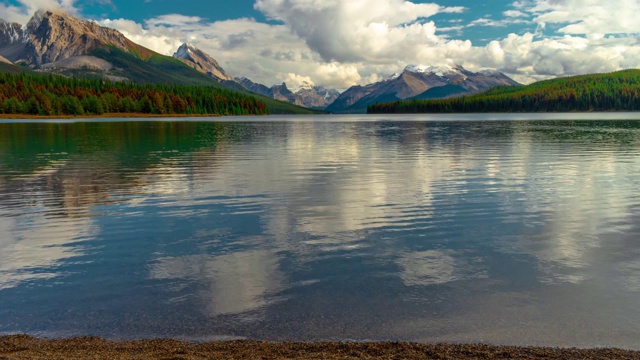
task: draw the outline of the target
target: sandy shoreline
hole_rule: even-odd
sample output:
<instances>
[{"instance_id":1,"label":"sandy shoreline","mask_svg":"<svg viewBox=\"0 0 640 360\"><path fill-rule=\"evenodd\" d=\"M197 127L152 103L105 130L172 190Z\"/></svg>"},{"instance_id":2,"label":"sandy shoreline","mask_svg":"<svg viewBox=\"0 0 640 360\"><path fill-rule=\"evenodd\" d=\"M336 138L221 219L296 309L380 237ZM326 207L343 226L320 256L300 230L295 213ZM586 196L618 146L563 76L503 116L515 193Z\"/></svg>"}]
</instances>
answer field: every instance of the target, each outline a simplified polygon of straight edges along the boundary
<instances>
[{"instance_id":1,"label":"sandy shoreline","mask_svg":"<svg viewBox=\"0 0 640 360\"><path fill-rule=\"evenodd\" d=\"M115 342L93 337L86 337L66 339L39 339L25 335L0 336L0 359L200 359L640 359L640 351L632 351L617 349L569 349L526 347L515 347L480 345L424 344L391 342L385 343L276 343L247 340L192 343L166 339L125 342Z\"/></svg>"}]
</instances>

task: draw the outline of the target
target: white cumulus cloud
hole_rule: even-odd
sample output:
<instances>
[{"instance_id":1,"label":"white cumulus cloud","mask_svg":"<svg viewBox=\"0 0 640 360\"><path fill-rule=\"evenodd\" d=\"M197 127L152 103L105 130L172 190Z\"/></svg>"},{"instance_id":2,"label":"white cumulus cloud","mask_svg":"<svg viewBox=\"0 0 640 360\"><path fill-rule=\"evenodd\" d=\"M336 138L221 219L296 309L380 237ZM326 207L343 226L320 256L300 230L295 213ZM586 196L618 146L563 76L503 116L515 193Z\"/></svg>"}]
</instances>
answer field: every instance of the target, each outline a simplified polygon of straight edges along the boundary
<instances>
[{"instance_id":1,"label":"white cumulus cloud","mask_svg":"<svg viewBox=\"0 0 640 360\"><path fill-rule=\"evenodd\" d=\"M171 55L182 42L189 42L213 56L232 76L244 76L268 86L286 81L293 88L305 82L340 89L381 80L411 64L434 65L462 65L471 70L487 68L500 70L524 83L545 78L586 73L612 71L639 66L640 62L640 49L634 17L640 10L640 0L609 2L593 0L516 0L496 18L482 17L466 24L455 20L454 26L439 27L433 19L436 14L465 12L469 10L461 6L447 7L434 3L417 3L405 0L256 0L254 7L272 21L266 22L245 18L211 21L203 17L167 14L137 22L126 19L102 19L100 24L118 29L133 41L165 55ZM75 0L22 0L18 6L0 5L1 17L11 21L26 18L38 7L54 7L81 15L81 9ZM488 26L505 29L504 36L485 45L475 44L461 37L464 31L479 31ZM514 24L534 24L537 31L516 34L508 32Z\"/></svg>"},{"instance_id":2,"label":"white cumulus cloud","mask_svg":"<svg viewBox=\"0 0 640 360\"><path fill-rule=\"evenodd\" d=\"M591 0L537 0L528 10L533 13L537 14L536 21L542 23L567 24L558 31L568 34L588 34L592 33L613 34L637 34L639 30L637 16L640 11L640 0L619 0L613 1Z\"/></svg>"},{"instance_id":3,"label":"white cumulus cloud","mask_svg":"<svg viewBox=\"0 0 640 360\"><path fill-rule=\"evenodd\" d=\"M281 21L294 33L304 40L309 47L327 61L351 62L364 61L373 62L394 57L399 52L415 52L414 47L420 45L436 45L440 40L435 34L436 28L432 21L426 22L425 19L442 12L462 12L464 7L445 7L435 4L418 4L402 0L352 0L348 1L330 0L257 0L254 7L270 18Z\"/></svg>"}]
</instances>

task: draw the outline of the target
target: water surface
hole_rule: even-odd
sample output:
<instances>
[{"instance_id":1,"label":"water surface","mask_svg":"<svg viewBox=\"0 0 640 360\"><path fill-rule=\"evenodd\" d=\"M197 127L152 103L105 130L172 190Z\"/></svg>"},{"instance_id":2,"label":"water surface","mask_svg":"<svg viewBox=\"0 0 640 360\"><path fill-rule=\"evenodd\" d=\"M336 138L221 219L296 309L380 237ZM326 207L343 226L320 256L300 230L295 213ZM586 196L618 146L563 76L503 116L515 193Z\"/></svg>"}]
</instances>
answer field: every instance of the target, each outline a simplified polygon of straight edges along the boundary
<instances>
[{"instance_id":1,"label":"water surface","mask_svg":"<svg viewBox=\"0 0 640 360\"><path fill-rule=\"evenodd\" d=\"M635 114L615 114L561 115L452 115L448 116L238 118L203 121L2 122L0 126L0 333L24 332L44 336L96 335L117 339L164 337L193 339L252 338L271 340L391 340L477 342L503 344L570 346L617 346L640 349L640 122Z\"/></svg>"}]
</instances>

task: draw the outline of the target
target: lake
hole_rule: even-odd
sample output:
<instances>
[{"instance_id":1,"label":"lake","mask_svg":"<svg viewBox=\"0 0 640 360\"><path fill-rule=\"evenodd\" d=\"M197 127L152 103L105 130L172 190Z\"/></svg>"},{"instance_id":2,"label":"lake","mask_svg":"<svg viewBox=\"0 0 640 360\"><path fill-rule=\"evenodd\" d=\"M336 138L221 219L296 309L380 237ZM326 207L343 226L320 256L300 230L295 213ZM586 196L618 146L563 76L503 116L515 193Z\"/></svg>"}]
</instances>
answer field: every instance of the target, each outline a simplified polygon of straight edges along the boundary
<instances>
[{"instance_id":1,"label":"lake","mask_svg":"<svg viewBox=\"0 0 640 360\"><path fill-rule=\"evenodd\" d=\"M51 337L93 335L116 339L167 337L192 340L251 338L269 340L400 340L427 342L482 342L496 344L640 348L640 114L573 114L551 115L513 114L509 115L268 117L142 121L0 121L0 333L23 333Z\"/></svg>"}]
</instances>

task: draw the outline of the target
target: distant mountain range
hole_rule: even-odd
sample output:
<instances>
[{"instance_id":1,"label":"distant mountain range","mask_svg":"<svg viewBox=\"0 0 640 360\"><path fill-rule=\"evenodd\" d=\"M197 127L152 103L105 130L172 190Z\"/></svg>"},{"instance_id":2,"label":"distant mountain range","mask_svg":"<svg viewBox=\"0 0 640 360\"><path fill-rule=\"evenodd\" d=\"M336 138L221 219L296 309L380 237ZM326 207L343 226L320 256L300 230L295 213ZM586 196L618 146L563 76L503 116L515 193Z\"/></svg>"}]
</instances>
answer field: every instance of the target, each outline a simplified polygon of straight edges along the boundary
<instances>
[{"instance_id":1,"label":"distant mountain range","mask_svg":"<svg viewBox=\"0 0 640 360\"><path fill-rule=\"evenodd\" d=\"M363 86L354 86L341 94L336 90L306 84L296 89L289 89L285 83L268 87L243 77L234 78L225 71L213 57L192 45L186 43L179 47L172 57L162 55L133 42L116 30L100 26L95 22L79 19L60 11L38 10L25 26L0 20L0 69L7 71L16 71L15 64L38 71L70 76L107 78L116 81L131 81L137 83L168 83L212 86L255 93L276 112L296 112L301 107L325 110L336 113L348 113L365 112L369 105L382 102L409 99L445 98L480 92L502 85L515 86L521 85L501 73L489 71L471 72L460 66L442 67L409 66L400 74L380 82ZM283 102L297 107L284 106Z\"/></svg>"},{"instance_id":2,"label":"distant mountain range","mask_svg":"<svg viewBox=\"0 0 640 360\"><path fill-rule=\"evenodd\" d=\"M493 71L470 72L461 66L445 67L408 66L401 74L397 74L383 81L364 86L354 86L343 93L327 108L328 111L338 113L357 113L366 112L367 106L378 103L409 99L423 99L444 98L480 92L499 86L517 86L521 85L503 74Z\"/></svg>"},{"instance_id":3,"label":"distant mountain range","mask_svg":"<svg viewBox=\"0 0 640 360\"><path fill-rule=\"evenodd\" d=\"M303 86L293 91L289 89L285 82L280 85L275 85L270 88L262 84L256 83L244 77L234 79L243 87L252 92L297 105L309 108L324 109L335 101L340 94L337 90L329 89L319 86L313 86L305 82Z\"/></svg>"}]
</instances>

